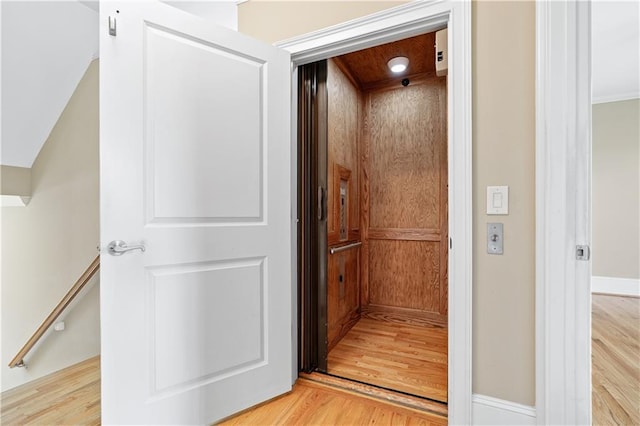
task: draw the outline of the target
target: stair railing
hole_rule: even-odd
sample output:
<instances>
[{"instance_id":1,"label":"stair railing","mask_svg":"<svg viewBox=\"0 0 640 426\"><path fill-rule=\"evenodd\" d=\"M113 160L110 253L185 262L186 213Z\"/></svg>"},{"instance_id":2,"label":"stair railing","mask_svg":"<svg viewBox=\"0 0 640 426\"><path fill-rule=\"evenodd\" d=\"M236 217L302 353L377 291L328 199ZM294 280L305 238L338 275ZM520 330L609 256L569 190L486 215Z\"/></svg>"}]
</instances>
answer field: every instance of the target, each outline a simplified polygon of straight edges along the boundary
<instances>
[{"instance_id":1,"label":"stair railing","mask_svg":"<svg viewBox=\"0 0 640 426\"><path fill-rule=\"evenodd\" d=\"M51 327L62 313L82 290L100 268L100 256L97 256L80 277L69 291L65 295L34 333L27 341L9 364L9 368L20 367L27 367L23 359L27 354L43 336L47 330Z\"/></svg>"}]
</instances>

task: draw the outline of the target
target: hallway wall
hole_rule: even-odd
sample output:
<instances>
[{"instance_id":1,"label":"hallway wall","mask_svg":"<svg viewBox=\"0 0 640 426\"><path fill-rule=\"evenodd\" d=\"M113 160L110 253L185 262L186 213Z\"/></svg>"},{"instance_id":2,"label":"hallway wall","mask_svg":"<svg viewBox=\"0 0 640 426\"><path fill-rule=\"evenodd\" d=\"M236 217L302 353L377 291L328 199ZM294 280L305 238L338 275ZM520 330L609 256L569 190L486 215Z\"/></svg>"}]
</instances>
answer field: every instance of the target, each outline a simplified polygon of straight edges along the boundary
<instances>
[{"instance_id":1,"label":"hallway wall","mask_svg":"<svg viewBox=\"0 0 640 426\"><path fill-rule=\"evenodd\" d=\"M473 85L473 176L474 217L473 222L473 388L474 392L531 406L535 406L535 14L535 1L473 1L472 13ZM509 216L486 216L486 187L491 185L509 185ZM487 222L500 222L504 224L504 255L499 256L487 254Z\"/></svg>"},{"instance_id":2,"label":"hallway wall","mask_svg":"<svg viewBox=\"0 0 640 426\"><path fill-rule=\"evenodd\" d=\"M99 241L98 60L91 63L35 161L32 168L32 199L26 207L3 207L1 217L2 279L1 308L2 392L92 357L100 353L99 294L98 276L94 277L86 294L63 314L66 325L65 331L57 332L51 330L31 352L25 360L29 368L8 368L8 363L98 254L96 248Z\"/></svg>"},{"instance_id":3,"label":"hallway wall","mask_svg":"<svg viewBox=\"0 0 640 426\"><path fill-rule=\"evenodd\" d=\"M593 275L601 277L640 279L640 104L640 99L605 103L593 105L592 122L593 129L592 140L592 165L593 169L592 182Z\"/></svg>"}]
</instances>

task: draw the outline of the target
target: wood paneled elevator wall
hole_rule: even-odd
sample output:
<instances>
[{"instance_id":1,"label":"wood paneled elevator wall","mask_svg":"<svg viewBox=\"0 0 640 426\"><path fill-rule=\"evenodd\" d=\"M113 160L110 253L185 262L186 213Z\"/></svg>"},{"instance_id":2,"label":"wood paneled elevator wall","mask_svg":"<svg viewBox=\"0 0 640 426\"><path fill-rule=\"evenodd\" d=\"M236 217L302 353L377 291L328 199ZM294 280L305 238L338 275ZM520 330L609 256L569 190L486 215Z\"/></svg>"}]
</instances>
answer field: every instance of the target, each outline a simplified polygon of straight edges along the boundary
<instances>
[{"instance_id":1,"label":"wood paneled elevator wall","mask_svg":"<svg viewBox=\"0 0 640 426\"><path fill-rule=\"evenodd\" d=\"M328 194L327 201L328 215L327 220L328 248L360 241L360 149L362 110L362 96L356 84L349 79L337 66L333 60L329 60L327 65L328 119L328 157L327 180ZM360 309L360 249L357 247L343 252L328 255L327 281L328 295L327 305L328 339L328 351L332 348L359 319ZM341 181L346 192L343 221L346 225L344 230L340 232Z\"/></svg>"},{"instance_id":2,"label":"wood paneled elevator wall","mask_svg":"<svg viewBox=\"0 0 640 426\"><path fill-rule=\"evenodd\" d=\"M361 241L360 247L328 255L327 276L328 300L327 324L328 350L332 349L358 320L362 312L409 316L446 324L447 314L448 195L447 154L447 120L446 77L436 77L433 71L410 75L410 85L404 87L396 77L383 81L366 81L352 69L355 62L371 74L374 53L369 61L347 55L329 60L327 70L328 118L328 222L328 250ZM422 51L433 41L424 37L414 41Z\"/></svg>"},{"instance_id":3,"label":"wood paneled elevator wall","mask_svg":"<svg viewBox=\"0 0 640 426\"><path fill-rule=\"evenodd\" d=\"M362 279L362 305L369 310L380 310L415 315L446 323L447 305L447 254L448 250L447 185L446 79L432 76L413 78L408 86L397 85L368 91L365 95L365 124L362 142L363 150L362 172L364 192L361 201L364 255L366 259Z\"/></svg>"}]
</instances>

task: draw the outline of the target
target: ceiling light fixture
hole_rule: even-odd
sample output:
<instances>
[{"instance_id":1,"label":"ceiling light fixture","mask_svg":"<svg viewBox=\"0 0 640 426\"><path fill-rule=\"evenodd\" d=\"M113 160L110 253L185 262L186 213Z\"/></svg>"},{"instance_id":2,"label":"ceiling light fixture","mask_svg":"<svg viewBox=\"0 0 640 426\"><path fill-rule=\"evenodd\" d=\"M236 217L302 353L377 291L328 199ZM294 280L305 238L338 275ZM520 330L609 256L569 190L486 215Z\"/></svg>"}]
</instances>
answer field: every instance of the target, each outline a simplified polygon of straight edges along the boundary
<instances>
[{"instance_id":1,"label":"ceiling light fixture","mask_svg":"<svg viewBox=\"0 0 640 426\"><path fill-rule=\"evenodd\" d=\"M398 57L395 57L390 60L389 60L387 64L390 70L394 73L400 73L406 70L407 66L408 66L409 60L407 57L403 57L402 56Z\"/></svg>"}]
</instances>

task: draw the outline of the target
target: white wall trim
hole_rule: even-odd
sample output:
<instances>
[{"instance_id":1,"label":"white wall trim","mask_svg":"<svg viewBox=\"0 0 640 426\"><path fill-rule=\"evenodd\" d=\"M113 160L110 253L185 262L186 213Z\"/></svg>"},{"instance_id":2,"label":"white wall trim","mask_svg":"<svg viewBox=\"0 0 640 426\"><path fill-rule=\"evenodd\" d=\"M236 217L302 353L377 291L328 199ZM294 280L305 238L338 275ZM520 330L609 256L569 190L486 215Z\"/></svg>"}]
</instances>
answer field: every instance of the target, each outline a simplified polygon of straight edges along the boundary
<instances>
[{"instance_id":1,"label":"white wall trim","mask_svg":"<svg viewBox=\"0 0 640 426\"><path fill-rule=\"evenodd\" d=\"M591 280L591 292L594 293L615 295L640 297L640 279L621 278L615 277L593 276Z\"/></svg>"},{"instance_id":2,"label":"white wall trim","mask_svg":"<svg viewBox=\"0 0 640 426\"><path fill-rule=\"evenodd\" d=\"M536 409L533 407L484 395L474 394L472 399L473 401L473 425L536 425Z\"/></svg>"},{"instance_id":3,"label":"white wall trim","mask_svg":"<svg viewBox=\"0 0 640 426\"><path fill-rule=\"evenodd\" d=\"M590 5L589 0L581 2L536 1L536 408L538 424L591 424L591 294L590 290L591 262L575 260L576 244L590 244L590 178L591 114Z\"/></svg>"},{"instance_id":4,"label":"white wall trim","mask_svg":"<svg viewBox=\"0 0 640 426\"><path fill-rule=\"evenodd\" d=\"M2 194L4 195L0 195L0 207L24 207L28 205L30 201L31 197L30 196L10 195L6 195Z\"/></svg>"},{"instance_id":5,"label":"white wall trim","mask_svg":"<svg viewBox=\"0 0 640 426\"><path fill-rule=\"evenodd\" d=\"M449 44L448 125L449 133L449 233L453 241L449 256L449 326L448 341L449 353L448 376L449 424L470 424L472 417L472 187L472 164L471 147L472 122L471 1L430 0L414 2L276 44L290 52L294 68L293 75L296 76L296 66L428 32L448 26ZM297 122L297 101L293 101L293 123ZM296 92L297 79L294 78L292 93ZM291 133L294 141L297 137L297 128ZM294 151L292 158L297 158Z\"/></svg>"},{"instance_id":6,"label":"white wall trim","mask_svg":"<svg viewBox=\"0 0 640 426\"><path fill-rule=\"evenodd\" d=\"M301 65L329 58L327 54L335 56L410 37L444 27L447 23L453 2L446 0L420 0L369 15L276 43L276 46L289 51L296 65Z\"/></svg>"},{"instance_id":7,"label":"white wall trim","mask_svg":"<svg viewBox=\"0 0 640 426\"><path fill-rule=\"evenodd\" d=\"M604 103L617 102L635 99L640 99L640 91L632 91L632 92L613 94L615 95L599 96L592 99L592 104L597 104Z\"/></svg>"}]
</instances>

